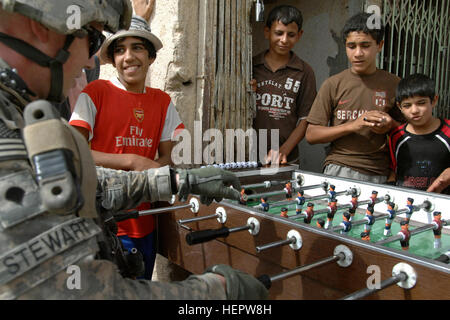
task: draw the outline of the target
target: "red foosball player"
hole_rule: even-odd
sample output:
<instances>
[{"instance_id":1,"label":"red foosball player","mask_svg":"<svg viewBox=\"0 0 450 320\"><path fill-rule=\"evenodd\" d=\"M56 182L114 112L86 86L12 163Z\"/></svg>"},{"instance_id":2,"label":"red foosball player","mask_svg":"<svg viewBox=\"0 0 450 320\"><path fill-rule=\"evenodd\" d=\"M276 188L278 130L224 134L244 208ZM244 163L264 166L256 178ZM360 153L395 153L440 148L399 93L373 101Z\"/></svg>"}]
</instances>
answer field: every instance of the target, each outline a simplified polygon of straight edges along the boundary
<instances>
[{"instance_id":1,"label":"red foosball player","mask_svg":"<svg viewBox=\"0 0 450 320\"><path fill-rule=\"evenodd\" d=\"M307 205L307 209L305 211L306 217L305 215L304 221L305 223L310 224L312 219L314 215L314 203L310 202Z\"/></svg>"},{"instance_id":2,"label":"red foosball player","mask_svg":"<svg viewBox=\"0 0 450 320\"><path fill-rule=\"evenodd\" d=\"M396 215L396 204L390 201L387 204L387 211L388 215L385 221L384 237L385 236L387 237L391 235L391 226L394 219Z\"/></svg>"},{"instance_id":3,"label":"red foosball player","mask_svg":"<svg viewBox=\"0 0 450 320\"><path fill-rule=\"evenodd\" d=\"M358 205L358 196L354 195L353 195L351 200L350 203L352 206L351 208L355 210L357 209ZM353 218L353 215L352 216Z\"/></svg>"},{"instance_id":4,"label":"red foosball player","mask_svg":"<svg viewBox=\"0 0 450 320\"><path fill-rule=\"evenodd\" d=\"M247 204L247 196L245 192L245 191L244 187L242 190L241 188L239 203L245 205Z\"/></svg>"},{"instance_id":5,"label":"red foosball player","mask_svg":"<svg viewBox=\"0 0 450 320\"><path fill-rule=\"evenodd\" d=\"M334 218L334 216L337 210L337 200L336 198L332 198L329 202L328 207L329 212L327 214L327 220L325 225L325 229L330 229L332 226L332 222Z\"/></svg>"},{"instance_id":6,"label":"red foosball player","mask_svg":"<svg viewBox=\"0 0 450 320\"><path fill-rule=\"evenodd\" d=\"M323 228L324 228L325 221L321 218L320 218L316 220L316 225L317 227L322 229Z\"/></svg>"},{"instance_id":7,"label":"red foosball player","mask_svg":"<svg viewBox=\"0 0 450 320\"><path fill-rule=\"evenodd\" d=\"M284 207L282 209L281 207L281 212L280 216L286 218L288 217L288 208Z\"/></svg>"},{"instance_id":8,"label":"red foosball player","mask_svg":"<svg viewBox=\"0 0 450 320\"><path fill-rule=\"evenodd\" d=\"M374 190L373 192L372 190L372 193L370 197L372 207L373 206L377 203L376 202L378 194L378 191Z\"/></svg>"},{"instance_id":9,"label":"red foosball player","mask_svg":"<svg viewBox=\"0 0 450 320\"><path fill-rule=\"evenodd\" d=\"M441 248L441 233L443 225L441 218L441 212L437 211L436 210L433 214L434 218L432 222L433 226L434 225L433 229L434 237L434 248L437 249Z\"/></svg>"},{"instance_id":10,"label":"red foosball player","mask_svg":"<svg viewBox=\"0 0 450 320\"><path fill-rule=\"evenodd\" d=\"M368 205L367 209L366 210L366 214L364 218L366 221L365 228L364 232L370 233L372 225L375 223L375 218L373 215L374 209L373 205Z\"/></svg>"},{"instance_id":11,"label":"red foosball player","mask_svg":"<svg viewBox=\"0 0 450 320\"><path fill-rule=\"evenodd\" d=\"M351 230L352 226L352 224L350 220L351 216L350 212L345 212L343 214L343 219L340 225L344 227L343 228L341 231L341 234L346 234ZM350 209L349 211L352 209L350 207Z\"/></svg>"},{"instance_id":12,"label":"red foosball player","mask_svg":"<svg viewBox=\"0 0 450 320\"><path fill-rule=\"evenodd\" d=\"M402 236L402 240L401 238L400 243L401 244L402 250L409 250L409 242L411 235L409 229L409 223L405 220L404 220L400 222L401 230L397 234Z\"/></svg>"},{"instance_id":13,"label":"red foosball player","mask_svg":"<svg viewBox=\"0 0 450 320\"><path fill-rule=\"evenodd\" d=\"M413 207L414 199L412 198L407 197L407 203L406 208L407 206L408 212L406 214L406 219L408 223L414 211L414 205Z\"/></svg>"},{"instance_id":14,"label":"red foosball player","mask_svg":"<svg viewBox=\"0 0 450 320\"><path fill-rule=\"evenodd\" d=\"M287 182L285 185L285 186L284 190L286 194L286 198L287 200L291 200L292 198L292 186L291 182Z\"/></svg>"},{"instance_id":15,"label":"red foosball player","mask_svg":"<svg viewBox=\"0 0 450 320\"><path fill-rule=\"evenodd\" d=\"M361 235L360 233L361 240L370 242L370 233L366 232L361 232Z\"/></svg>"}]
</instances>

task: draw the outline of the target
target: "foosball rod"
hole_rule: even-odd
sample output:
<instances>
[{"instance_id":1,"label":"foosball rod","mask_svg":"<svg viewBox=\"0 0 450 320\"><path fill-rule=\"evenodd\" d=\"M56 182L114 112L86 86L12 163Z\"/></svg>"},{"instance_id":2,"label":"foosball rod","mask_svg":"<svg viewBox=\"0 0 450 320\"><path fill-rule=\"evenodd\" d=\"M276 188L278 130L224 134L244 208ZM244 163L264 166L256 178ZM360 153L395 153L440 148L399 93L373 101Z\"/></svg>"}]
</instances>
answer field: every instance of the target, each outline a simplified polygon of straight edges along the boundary
<instances>
[{"instance_id":1,"label":"foosball rod","mask_svg":"<svg viewBox=\"0 0 450 320\"><path fill-rule=\"evenodd\" d=\"M364 218L363 220L360 220L352 222L352 226L357 226L363 224L364 224L367 222ZM382 214L374 217L375 221L385 218L386 218L390 215L388 214ZM396 212L396 215L408 212L410 210L407 208L403 208L405 209L401 209ZM413 211L418 211L423 207L429 205L424 203L425 204L423 204L419 206L414 206ZM342 226L336 226L332 228L332 231L339 231L345 228ZM370 204L370 200L368 200L369 202Z\"/></svg>"},{"instance_id":2,"label":"foosball rod","mask_svg":"<svg viewBox=\"0 0 450 320\"><path fill-rule=\"evenodd\" d=\"M227 215L225 209L221 207L218 207L215 214L204 216L178 220L178 223L180 226L185 224L188 223L196 222L205 220L217 218L217 219L221 224L225 223L227 219Z\"/></svg>"},{"instance_id":3,"label":"foosball rod","mask_svg":"<svg viewBox=\"0 0 450 320\"><path fill-rule=\"evenodd\" d=\"M198 212L199 206L198 201L194 198L187 204L185 204L160 208L145 210L137 211L139 210L123 211L112 214L117 223L118 222L129 219L135 219L144 216L152 215L161 213L171 211L188 208L194 212Z\"/></svg>"},{"instance_id":4,"label":"foosball rod","mask_svg":"<svg viewBox=\"0 0 450 320\"><path fill-rule=\"evenodd\" d=\"M314 216L330 212L328 206L327 208L316 210L318 211L314 211ZM353 207L353 205L351 204L346 204L338 206L337 207L336 212L340 210L347 209ZM306 217L306 214L304 213L299 213L301 214L289 216L290 219ZM366 204L372 203L372 200L365 200L358 202L358 206ZM378 203L383 201L386 199L383 197L378 197L377 199L376 197L375 203Z\"/></svg>"},{"instance_id":5,"label":"foosball rod","mask_svg":"<svg viewBox=\"0 0 450 320\"><path fill-rule=\"evenodd\" d=\"M292 249L297 250L299 250L302 246L302 238L299 232L295 230L290 230L287 235L287 239L269 243L264 245L256 246L255 250L259 253L265 250L282 246L287 245L289 245Z\"/></svg>"},{"instance_id":6,"label":"foosball rod","mask_svg":"<svg viewBox=\"0 0 450 320\"><path fill-rule=\"evenodd\" d=\"M364 298L374 293L396 284L405 289L410 289L416 285L417 275L414 269L409 265L405 263L399 263L395 265L392 271L392 277L389 278L381 282L378 287L372 288L365 288L341 298L340 300L355 300L359 299Z\"/></svg>"},{"instance_id":7,"label":"foosball rod","mask_svg":"<svg viewBox=\"0 0 450 320\"><path fill-rule=\"evenodd\" d=\"M248 230L252 235L256 235L259 233L260 225L259 221L256 218L252 217L247 220L247 224L243 226L237 227L232 228L224 227L217 229L208 229L196 231L191 232L186 235L186 242L190 245L198 244L212 240L222 237L228 237L229 234L234 233L240 231Z\"/></svg>"},{"instance_id":8,"label":"foosball rod","mask_svg":"<svg viewBox=\"0 0 450 320\"><path fill-rule=\"evenodd\" d=\"M332 256L325 258L310 264L306 265L272 276L266 275L262 275L257 278L266 286L267 290L271 287L273 282L285 279L302 273L309 270L331 263L336 261L342 267L347 267L351 264L353 259L353 255L349 248L344 245L338 245L335 249Z\"/></svg>"},{"instance_id":9,"label":"foosball rod","mask_svg":"<svg viewBox=\"0 0 450 320\"><path fill-rule=\"evenodd\" d=\"M265 197L277 195L285 194L285 190L277 190L277 191L255 194L247 195L247 200ZM302 190L307 190L319 188L323 188L326 182L322 182L321 184L306 186L294 187L292 188L293 192L296 192ZM319 195L322 197L327 197L328 195L324 194L326 195ZM348 191L344 191L342 192L347 192ZM340 192L341 195L343 193L341 192Z\"/></svg>"},{"instance_id":10,"label":"foosball rod","mask_svg":"<svg viewBox=\"0 0 450 320\"><path fill-rule=\"evenodd\" d=\"M352 227L355 226L361 225L367 223L367 220L363 219L364 220L358 220L351 223ZM374 216L374 219L375 221L380 220L389 216L389 214L382 214L380 215ZM344 229L344 227L339 225L334 227L330 230L335 231L339 231L343 229Z\"/></svg>"},{"instance_id":11,"label":"foosball rod","mask_svg":"<svg viewBox=\"0 0 450 320\"><path fill-rule=\"evenodd\" d=\"M435 226L434 224L428 224L417 228L410 231L410 236L411 236L422 233L429 230L433 229ZM403 238L401 235L396 235L386 239L375 242L375 244L382 245L400 240ZM442 220L444 226L448 225L450 222L450 220Z\"/></svg>"},{"instance_id":12,"label":"foosball rod","mask_svg":"<svg viewBox=\"0 0 450 320\"><path fill-rule=\"evenodd\" d=\"M284 206L297 203L296 202L296 200L285 200L281 201L275 202L271 204L270 205L271 208L276 207ZM329 197L329 195L327 194L323 194L319 195L310 197L305 197L305 202L307 202L324 199ZM357 192L355 188L350 188L350 189L343 191L336 192L335 197L343 195L351 195L353 191L354 192ZM282 191L280 194L284 193L284 191Z\"/></svg>"},{"instance_id":13,"label":"foosball rod","mask_svg":"<svg viewBox=\"0 0 450 320\"><path fill-rule=\"evenodd\" d=\"M247 189L266 188L271 188L269 187L284 185L289 182L292 183L297 183L300 181L298 180L289 180L281 181L275 180L273 181L265 181L261 183L251 184L241 186L241 188L247 190ZM308 186L309 189L317 188L317 186Z\"/></svg>"}]
</instances>

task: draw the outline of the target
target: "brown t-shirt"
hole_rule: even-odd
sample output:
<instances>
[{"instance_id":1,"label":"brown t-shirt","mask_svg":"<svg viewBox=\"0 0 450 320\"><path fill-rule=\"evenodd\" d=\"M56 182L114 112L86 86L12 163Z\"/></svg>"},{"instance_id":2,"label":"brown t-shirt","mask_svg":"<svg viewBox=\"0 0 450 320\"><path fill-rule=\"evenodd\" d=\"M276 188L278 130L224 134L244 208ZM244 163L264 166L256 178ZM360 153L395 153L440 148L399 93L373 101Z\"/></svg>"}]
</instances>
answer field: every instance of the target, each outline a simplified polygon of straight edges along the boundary
<instances>
[{"instance_id":1,"label":"brown t-shirt","mask_svg":"<svg viewBox=\"0 0 450 320\"><path fill-rule=\"evenodd\" d=\"M396 121L402 121L401 112L395 107L395 92L400 78L383 70L377 70L374 74L366 76L358 76L348 69L327 79L321 87L307 119L310 124L325 126L336 126L356 119L366 111L377 110L388 112ZM331 149L325 160L324 166L331 163L348 167L365 174L374 175L389 175L389 159L387 145L387 136L373 133L369 128L365 128L359 132L350 134L335 140L331 144Z\"/></svg>"},{"instance_id":2,"label":"brown t-shirt","mask_svg":"<svg viewBox=\"0 0 450 320\"><path fill-rule=\"evenodd\" d=\"M295 53L291 52L291 57L287 65L273 72L267 64L264 57L267 51L261 53L253 58L253 78L257 80L256 99L256 105L257 111L256 116L253 122L253 128L258 131L258 129L268 129L267 134L267 140L268 150L270 150L271 129L279 129L279 147L285 142L296 127L299 121L306 118L316 95L316 84L314 72L310 66L298 57ZM298 147L296 146L291 152L288 157L288 161L292 161L298 158Z\"/></svg>"}]
</instances>

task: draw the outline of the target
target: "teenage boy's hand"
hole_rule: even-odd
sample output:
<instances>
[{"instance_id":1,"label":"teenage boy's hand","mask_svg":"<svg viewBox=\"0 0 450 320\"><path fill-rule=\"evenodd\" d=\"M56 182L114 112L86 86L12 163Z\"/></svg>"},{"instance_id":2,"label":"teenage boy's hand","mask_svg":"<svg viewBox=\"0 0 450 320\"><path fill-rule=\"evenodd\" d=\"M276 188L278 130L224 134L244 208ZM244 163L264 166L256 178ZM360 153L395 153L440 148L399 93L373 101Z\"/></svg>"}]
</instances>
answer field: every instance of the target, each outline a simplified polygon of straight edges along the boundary
<instances>
[{"instance_id":1,"label":"teenage boy's hand","mask_svg":"<svg viewBox=\"0 0 450 320\"><path fill-rule=\"evenodd\" d=\"M367 123L370 128L372 132L379 134L384 134L390 131L392 127L393 123L393 120L391 116L385 112L379 111L373 110L375 111L370 111L362 115L364 122Z\"/></svg>"}]
</instances>

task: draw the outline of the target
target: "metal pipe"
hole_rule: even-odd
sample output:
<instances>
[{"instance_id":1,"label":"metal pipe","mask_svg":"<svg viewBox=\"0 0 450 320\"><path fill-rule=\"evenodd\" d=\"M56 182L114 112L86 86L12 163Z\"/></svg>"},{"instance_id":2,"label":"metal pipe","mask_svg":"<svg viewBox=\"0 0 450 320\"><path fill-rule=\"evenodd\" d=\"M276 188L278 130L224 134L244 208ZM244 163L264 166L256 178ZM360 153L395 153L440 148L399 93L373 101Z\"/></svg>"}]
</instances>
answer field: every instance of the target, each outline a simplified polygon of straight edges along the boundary
<instances>
[{"instance_id":1,"label":"metal pipe","mask_svg":"<svg viewBox=\"0 0 450 320\"><path fill-rule=\"evenodd\" d=\"M428 224L417 228L410 231L410 235L413 236L413 235L421 233L434 228L434 225L432 224ZM375 244L383 245L389 243L399 240L401 240L403 237L400 235L396 235L377 242Z\"/></svg>"},{"instance_id":2,"label":"metal pipe","mask_svg":"<svg viewBox=\"0 0 450 320\"><path fill-rule=\"evenodd\" d=\"M379 288L372 288L374 289L365 288L344 297L340 300L354 300L363 298L383 289L398 283L398 282L405 281L407 280L408 276L405 272L401 272L381 282Z\"/></svg>"},{"instance_id":3,"label":"metal pipe","mask_svg":"<svg viewBox=\"0 0 450 320\"><path fill-rule=\"evenodd\" d=\"M160 208L145 210L139 211L139 216L143 216L155 214L165 212L170 211L187 208L193 208L194 206L193 204L189 203L190 204L186 204L169 207Z\"/></svg>"},{"instance_id":4,"label":"metal pipe","mask_svg":"<svg viewBox=\"0 0 450 320\"><path fill-rule=\"evenodd\" d=\"M296 238L294 237L290 237L290 238L267 244L259 246L256 247L256 251L259 253L262 251L273 248L278 247L285 245L294 243L296 242Z\"/></svg>"},{"instance_id":5,"label":"metal pipe","mask_svg":"<svg viewBox=\"0 0 450 320\"><path fill-rule=\"evenodd\" d=\"M355 226L367 223L367 220L363 219L365 220L358 220L354 222L352 222L352 227ZM382 214L374 217L375 221L385 218L389 216L389 214ZM344 227L339 225L334 227L330 230L335 231L339 231L343 229L344 229Z\"/></svg>"},{"instance_id":6,"label":"metal pipe","mask_svg":"<svg viewBox=\"0 0 450 320\"><path fill-rule=\"evenodd\" d=\"M218 213L215 214L206 216L192 218L180 220L178 220L178 224L181 225L187 223L195 222L209 219L216 218L220 217L221 215Z\"/></svg>"},{"instance_id":7,"label":"metal pipe","mask_svg":"<svg viewBox=\"0 0 450 320\"><path fill-rule=\"evenodd\" d=\"M344 259L345 257L344 253L339 253L339 254L328 257L313 263L290 270L270 277L270 281L272 282L284 279L301 273L320 266L339 260Z\"/></svg>"}]
</instances>

